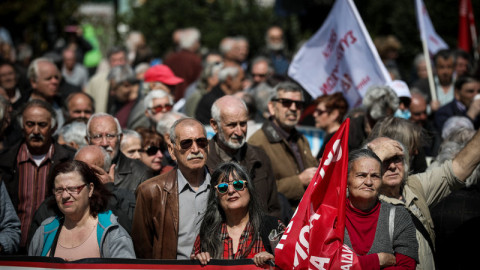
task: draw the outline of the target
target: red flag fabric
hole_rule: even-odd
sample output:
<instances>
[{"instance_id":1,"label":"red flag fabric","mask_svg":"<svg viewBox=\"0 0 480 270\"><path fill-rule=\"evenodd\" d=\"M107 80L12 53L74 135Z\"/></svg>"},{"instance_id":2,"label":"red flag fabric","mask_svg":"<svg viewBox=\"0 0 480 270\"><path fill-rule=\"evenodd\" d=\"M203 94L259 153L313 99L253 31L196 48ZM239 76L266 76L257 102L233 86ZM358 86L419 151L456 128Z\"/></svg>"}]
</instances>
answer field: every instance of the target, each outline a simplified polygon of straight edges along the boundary
<instances>
[{"instance_id":1,"label":"red flag fabric","mask_svg":"<svg viewBox=\"0 0 480 270\"><path fill-rule=\"evenodd\" d=\"M343 244L345 224L346 190L348 162L348 139L350 119L346 119L339 129L326 146L322 161L314 177L308 187L284 234L275 251L275 264L281 269L361 269L356 254L348 247Z\"/></svg>"},{"instance_id":2,"label":"red flag fabric","mask_svg":"<svg viewBox=\"0 0 480 270\"><path fill-rule=\"evenodd\" d=\"M477 34L476 33L476 29L474 15L471 0L459 0L459 17L458 40L458 48L465 50L467 52L471 52L475 42Z\"/></svg>"}]
</instances>

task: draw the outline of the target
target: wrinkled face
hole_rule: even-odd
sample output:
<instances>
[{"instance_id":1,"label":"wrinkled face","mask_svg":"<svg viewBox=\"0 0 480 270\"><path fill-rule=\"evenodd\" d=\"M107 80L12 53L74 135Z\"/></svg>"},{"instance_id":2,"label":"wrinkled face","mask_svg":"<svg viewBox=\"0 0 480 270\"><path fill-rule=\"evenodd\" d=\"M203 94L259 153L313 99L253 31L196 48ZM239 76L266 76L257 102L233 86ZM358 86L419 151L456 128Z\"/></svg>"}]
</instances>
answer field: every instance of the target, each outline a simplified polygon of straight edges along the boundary
<instances>
[{"instance_id":1,"label":"wrinkled face","mask_svg":"<svg viewBox=\"0 0 480 270\"><path fill-rule=\"evenodd\" d=\"M124 83L116 84L112 89L112 95L115 97L116 101L123 103L128 101L130 96L131 96L132 92L134 89L134 85L127 82L122 82ZM113 83L110 84L113 85Z\"/></svg>"},{"instance_id":2,"label":"wrinkled face","mask_svg":"<svg viewBox=\"0 0 480 270\"><path fill-rule=\"evenodd\" d=\"M371 201L376 200L379 194L379 189L382 183L381 176L381 164L377 160L370 158L365 157L355 160L352 169L348 174L347 187L349 192L349 196L352 202L355 201L359 201L367 202Z\"/></svg>"},{"instance_id":3,"label":"wrinkled face","mask_svg":"<svg viewBox=\"0 0 480 270\"><path fill-rule=\"evenodd\" d=\"M383 162L383 166L385 170L385 172L382 179L382 184L386 187L390 187L392 188L397 187L401 185L405 175L404 158L403 156L396 156L384 161Z\"/></svg>"},{"instance_id":4,"label":"wrinkled face","mask_svg":"<svg viewBox=\"0 0 480 270\"><path fill-rule=\"evenodd\" d=\"M147 146L143 148L140 154L140 159L143 163L149 167L155 172L157 172L161 170L163 166L162 164L163 156L164 158L163 151L163 147L157 146L159 145L153 145L153 144Z\"/></svg>"},{"instance_id":5,"label":"wrinkled face","mask_svg":"<svg viewBox=\"0 0 480 270\"><path fill-rule=\"evenodd\" d=\"M117 126L113 118L108 116L101 116L93 119L90 124L90 128L89 132L90 138L87 137L89 144L103 147L110 155L113 160L118 153L120 141L121 141L122 135L118 135Z\"/></svg>"},{"instance_id":6,"label":"wrinkled face","mask_svg":"<svg viewBox=\"0 0 480 270\"><path fill-rule=\"evenodd\" d=\"M121 66L126 64L126 56L124 52L119 52L112 54L109 59L109 63L111 68L118 66Z\"/></svg>"},{"instance_id":7,"label":"wrinkled face","mask_svg":"<svg viewBox=\"0 0 480 270\"><path fill-rule=\"evenodd\" d=\"M326 130L331 125L335 122L335 116L328 111L327 110L324 102L320 102L317 106L315 111L313 115L315 118L315 127L320 128Z\"/></svg>"},{"instance_id":8,"label":"wrinkled face","mask_svg":"<svg viewBox=\"0 0 480 270\"><path fill-rule=\"evenodd\" d=\"M141 153L142 152L141 141L140 139L134 136L124 136L123 141L121 145L121 149L122 153L126 155L129 158L136 159L140 159Z\"/></svg>"},{"instance_id":9,"label":"wrinkled face","mask_svg":"<svg viewBox=\"0 0 480 270\"><path fill-rule=\"evenodd\" d=\"M480 93L480 82L475 81L475 82L464 83L461 88L460 91L456 91L456 98L463 104L468 108L471 104L472 103L475 96L475 95Z\"/></svg>"},{"instance_id":10,"label":"wrinkled face","mask_svg":"<svg viewBox=\"0 0 480 270\"><path fill-rule=\"evenodd\" d=\"M234 180L244 180L232 175L230 175L228 179L228 189L226 193L220 193L217 189L217 195L219 198L221 208L226 212L237 210L247 210L250 200L250 195L247 187L245 182L244 190L236 190L233 185ZM220 182L216 184L222 183ZM227 183L227 182L223 182L223 183Z\"/></svg>"},{"instance_id":11,"label":"wrinkled face","mask_svg":"<svg viewBox=\"0 0 480 270\"><path fill-rule=\"evenodd\" d=\"M57 68L54 64L46 61L39 61L38 64L38 72L36 80L31 82L32 87L38 94L42 96L46 99L53 99L58 92L59 83L61 78L60 73Z\"/></svg>"},{"instance_id":12,"label":"wrinkled face","mask_svg":"<svg viewBox=\"0 0 480 270\"><path fill-rule=\"evenodd\" d=\"M411 113L410 121L417 124L422 125L422 126L426 124L427 118L427 105L425 99L412 96L411 103L409 109Z\"/></svg>"},{"instance_id":13,"label":"wrinkled face","mask_svg":"<svg viewBox=\"0 0 480 270\"><path fill-rule=\"evenodd\" d=\"M227 107L222 109L220 125L214 126L214 130L218 135L219 139L227 146L232 149L239 149L244 145L246 141L247 127L248 115L246 110L241 108L237 106Z\"/></svg>"},{"instance_id":14,"label":"wrinkled face","mask_svg":"<svg viewBox=\"0 0 480 270\"><path fill-rule=\"evenodd\" d=\"M232 78L230 86L230 88L233 92L237 92L242 90L243 88L244 72L242 68L239 68L239 71L236 77Z\"/></svg>"},{"instance_id":15,"label":"wrinkled face","mask_svg":"<svg viewBox=\"0 0 480 270\"><path fill-rule=\"evenodd\" d=\"M0 86L5 89L9 90L10 89L14 89L16 85L16 74L14 68L7 64L0 66Z\"/></svg>"},{"instance_id":16,"label":"wrinkled face","mask_svg":"<svg viewBox=\"0 0 480 270\"><path fill-rule=\"evenodd\" d=\"M90 99L86 96L82 94L77 94L69 100L68 107L68 111L70 118L71 119L87 121L91 116L93 113L93 105Z\"/></svg>"},{"instance_id":17,"label":"wrinkled face","mask_svg":"<svg viewBox=\"0 0 480 270\"><path fill-rule=\"evenodd\" d=\"M54 182L54 192L56 201L60 211L68 218L75 218L81 216L89 210L89 199L93 193L94 187L92 183L88 185L84 182L82 177L77 171L56 175ZM60 189L70 188L75 191L63 190Z\"/></svg>"},{"instance_id":18,"label":"wrinkled face","mask_svg":"<svg viewBox=\"0 0 480 270\"><path fill-rule=\"evenodd\" d=\"M29 149L45 149L50 146L52 133L53 133L53 128L51 125L51 115L46 109L39 107L29 107L23 112L23 116L22 120L23 124L23 131L26 142Z\"/></svg>"},{"instance_id":19,"label":"wrinkled face","mask_svg":"<svg viewBox=\"0 0 480 270\"><path fill-rule=\"evenodd\" d=\"M302 102L302 94L299 92L292 92L278 91L278 100L290 101L288 102L270 101L268 105L269 111L274 118L275 123L281 127L288 130L296 126L301 116L301 109L296 102Z\"/></svg>"},{"instance_id":20,"label":"wrinkled face","mask_svg":"<svg viewBox=\"0 0 480 270\"><path fill-rule=\"evenodd\" d=\"M267 80L268 72L268 65L266 62L262 61L261 61L252 66L252 75L254 84L258 84L266 81Z\"/></svg>"},{"instance_id":21,"label":"wrinkled face","mask_svg":"<svg viewBox=\"0 0 480 270\"><path fill-rule=\"evenodd\" d=\"M177 161L180 170L193 171L203 169L207 159L208 149L208 140L206 146L203 142L207 139L201 124L193 121L185 120L177 125L175 130L176 134L176 139L175 144L168 143L168 148L173 160Z\"/></svg>"},{"instance_id":22,"label":"wrinkled face","mask_svg":"<svg viewBox=\"0 0 480 270\"><path fill-rule=\"evenodd\" d=\"M149 118L156 123L159 121L164 114L172 110L173 106L173 104L172 104L167 96L164 96L166 97L152 99L152 106L149 108L147 108L146 113Z\"/></svg>"},{"instance_id":23,"label":"wrinkled face","mask_svg":"<svg viewBox=\"0 0 480 270\"><path fill-rule=\"evenodd\" d=\"M446 59L441 57L440 56L437 60L436 65L436 71L441 85L450 85L452 81L452 77L454 69L454 61L453 57L450 57Z\"/></svg>"},{"instance_id":24,"label":"wrinkled face","mask_svg":"<svg viewBox=\"0 0 480 270\"><path fill-rule=\"evenodd\" d=\"M267 47L273 50L281 50L284 48L283 31L281 28L277 27L273 27L269 29L267 36L268 36L267 43Z\"/></svg>"},{"instance_id":25,"label":"wrinkled face","mask_svg":"<svg viewBox=\"0 0 480 270\"><path fill-rule=\"evenodd\" d=\"M468 67L469 63L467 59L459 57L456 60L455 66L455 70L457 77L463 76L467 74L468 72Z\"/></svg>"},{"instance_id":26,"label":"wrinkled face","mask_svg":"<svg viewBox=\"0 0 480 270\"><path fill-rule=\"evenodd\" d=\"M247 41L243 40L240 40L236 42L237 55L237 59L239 62L243 62L247 58L249 51L249 45Z\"/></svg>"}]
</instances>

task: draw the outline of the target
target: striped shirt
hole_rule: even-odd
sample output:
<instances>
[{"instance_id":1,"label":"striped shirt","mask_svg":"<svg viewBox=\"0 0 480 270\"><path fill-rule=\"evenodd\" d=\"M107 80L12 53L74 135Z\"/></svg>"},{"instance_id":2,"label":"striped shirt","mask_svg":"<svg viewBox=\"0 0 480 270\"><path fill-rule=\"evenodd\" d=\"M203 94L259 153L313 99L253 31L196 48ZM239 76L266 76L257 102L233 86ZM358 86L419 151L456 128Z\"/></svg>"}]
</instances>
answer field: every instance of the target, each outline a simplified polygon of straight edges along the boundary
<instances>
[{"instance_id":1,"label":"striped shirt","mask_svg":"<svg viewBox=\"0 0 480 270\"><path fill-rule=\"evenodd\" d=\"M26 245L29 228L35 212L46 197L47 191L47 184L48 176L52 163L54 152L53 144L51 145L49 150L41 162L39 166L35 163L34 158L28 150L27 146L24 142L20 147L17 157L17 165L19 177L19 185L18 196L19 201L17 213L21 222L21 233L22 231L20 246L25 247Z\"/></svg>"}]
</instances>

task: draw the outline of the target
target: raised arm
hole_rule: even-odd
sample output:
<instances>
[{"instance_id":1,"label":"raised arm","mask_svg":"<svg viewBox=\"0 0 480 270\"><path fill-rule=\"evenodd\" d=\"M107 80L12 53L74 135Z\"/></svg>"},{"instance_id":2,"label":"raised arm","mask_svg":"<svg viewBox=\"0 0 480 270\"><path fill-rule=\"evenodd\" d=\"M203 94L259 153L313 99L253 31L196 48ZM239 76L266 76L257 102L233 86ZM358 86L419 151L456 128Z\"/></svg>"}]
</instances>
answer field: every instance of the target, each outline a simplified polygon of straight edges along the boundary
<instances>
[{"instance_id":1,"label":"raised arm","mask_svg":"<svg viewBox=\"0 0 480 270\"><path fill-rule=\"evenodd\" d=\"M480 161L480 153L479 155L480 147L480 134L478 130L474 136L467 144L457 155L452 162L452 170L455 175L459 180L464 181L468 178Z\"/></svg>"}]
</instances>

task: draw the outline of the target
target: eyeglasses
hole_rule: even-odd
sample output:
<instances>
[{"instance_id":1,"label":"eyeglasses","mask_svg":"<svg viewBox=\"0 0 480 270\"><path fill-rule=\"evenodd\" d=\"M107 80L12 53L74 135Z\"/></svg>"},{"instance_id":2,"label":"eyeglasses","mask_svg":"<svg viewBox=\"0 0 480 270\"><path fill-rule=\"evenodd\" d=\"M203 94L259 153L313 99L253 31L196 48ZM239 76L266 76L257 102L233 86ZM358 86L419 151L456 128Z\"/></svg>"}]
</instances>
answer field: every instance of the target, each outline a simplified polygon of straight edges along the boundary
<instances>
[{"instance_id":1,"label":"eyeglasses","mask_svg":"<svg viewBox=\"0 0 480 270\"><path fill-rule=\"evenodd\" d=\"M83 185L76 186L63 188L59 187L60 188L54 188L53 191L56 196L58 196L62 195L64 191L71 195L75 194L79 194L87 184L83 184Z\"/></svg>"},{"instance_id":2,"label":"eyeglasses","mask_svg":"<svg viewBox=\"0 0 480 270\"><path fill-rule=\"evenodd\" d=\"M159 151L163 152L165 150L164 147L160 147L152 145L150 146L144 151L148 156L152 156L156 154L157 154L158 150Z\"/></svg>"},{"instance_id":3,"label":"eyeglasses","mask_svg":"<svg viewBox=\"0 0 480 270\"><path fill-rule=\"evenodd\" d=\"M97 135L90 136L90 138L92 141L97 142L101 141L103 137L105 137L107 141L111 141L119 135L117 134L104 134L106 135L101 134L97 134Z\"/></svg>"},{"instance_id":4,"label":"eyeglasses","mask_svg":"<svg viewBox=\"0 0 480 270\"><path fill-rule=\"evenodd\" d=\"M168 112L172 110L173 106L172 104L167 104L163 105L158 105L154 107L148 109L150 110L152 114L156 114L162 112Z\"/></svg>"},{"instance_id":5,"label":"eyeglasses","mask_svg":"<svg viewBox=\"0 0 480 270\"><path fill-rule=\"evenodd\" d=\"M194 139L188 139L180 141L180 147L185 150L191 148L193 144ZM203 149L207 147L208 145L208 139L206 138L196 138L195 141L198 147Z\"/></svg>"},{"instance_id":6,"label":"eyeglasses","mask_svg":"<svg viewBox=\"0 0 480 270\"><path fill-rule=\"evenodd\" d=\"M288 108L290 108L293 103L295 103L296 108L299 109L303 109L305 102L304 101L300 101L288 99L282 98L276 98L272 99L273 102L277 102L281 103L283 107Z\"/></svg>"},{"instance_id":7,"label":"eyeglasses","mask_svg":"<svg viewBox=\"0 0 480 270\"><path fill-rule=\"evenodd\" d=\"M315 109L315 113L319 115L323 115L321 114L329 112L328 110Z\"/></svg>"},{"instance_id":8,"label":"eyeglasses","mask_svg":"<svg viewBox=\"0 0 480 270\"><path fill-rule=\"evenodd\" d=\"M245 180L234 180L236 181L227 182L229 183L224 182L217 185L215 187L220 194L225 194L228 190L228 186L231 184L236 191L243 191L246 185L247 181Z\"/></svg>"}]
</instances>

